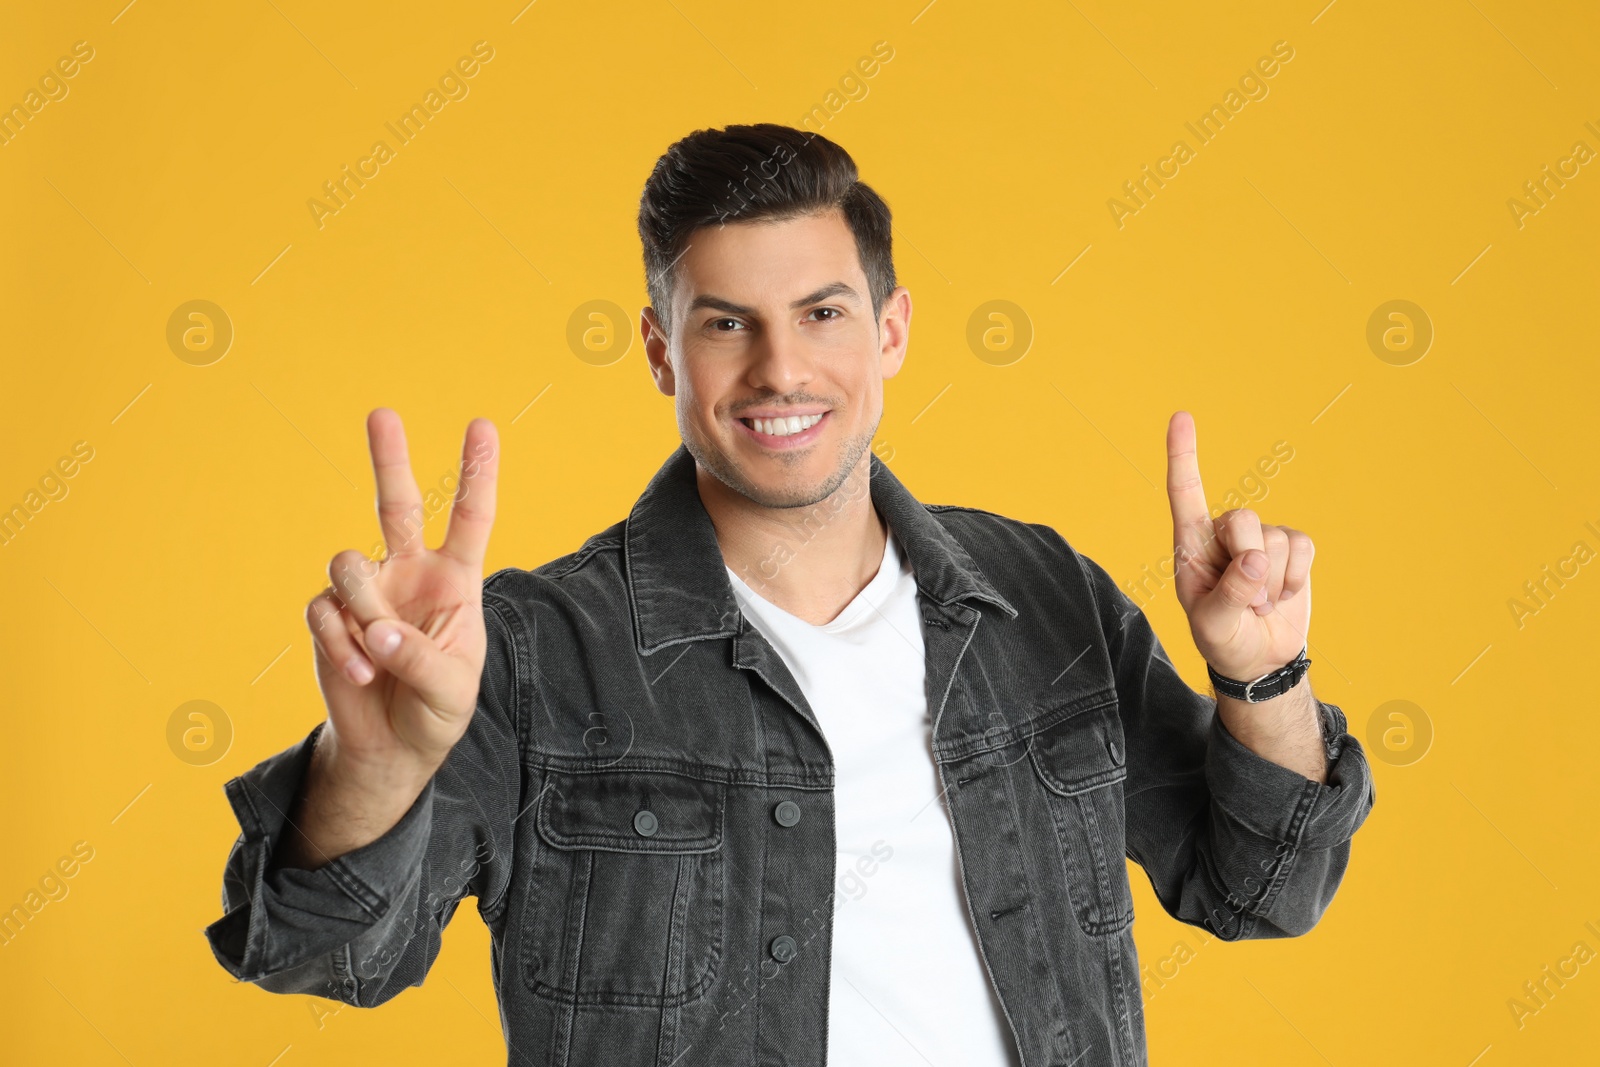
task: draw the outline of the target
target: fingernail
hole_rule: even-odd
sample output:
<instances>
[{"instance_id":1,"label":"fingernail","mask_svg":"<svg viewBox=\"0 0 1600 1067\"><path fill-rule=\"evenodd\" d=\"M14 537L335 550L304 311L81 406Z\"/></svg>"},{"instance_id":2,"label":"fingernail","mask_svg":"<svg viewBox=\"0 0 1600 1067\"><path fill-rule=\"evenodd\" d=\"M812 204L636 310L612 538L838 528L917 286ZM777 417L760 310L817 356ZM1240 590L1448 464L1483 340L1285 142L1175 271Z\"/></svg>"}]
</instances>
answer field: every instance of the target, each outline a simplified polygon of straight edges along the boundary
<instances>
[{"instance_id":1,"label":"fingernail","mask_svg":"<svg viewBox=\"0 0 1600 1067\"><path fill-rule=\"evenodd\" d=\"M360 655L353 655L346 663L347 674L358 684L367 684L374 676L373 668Z\"/></svg>"},{"instance_id":2,"label":"fingernail","mask_svg":"<svg viewBox=\"0 0 1600 1067\"><path fill-rule=\"evenodd\" d=\"M1261 554L1252 552L1247 554L1241 564L1242 569L1247 576L1253 579L1258 579L1264 576L1266 572L1266 566Z\"/></svg>"},{"instance_id":3,"label":"fingernail","mask_svg":"<svg viewBox=\"0 0 1600 1067\"><path fill-rule=\"evenodd\" d=\"M376 635L375 646L380 653L387 655L393 653L398 647L401 642L401 634L397 628L385 627Z\"/></svg>"}]
</instances>

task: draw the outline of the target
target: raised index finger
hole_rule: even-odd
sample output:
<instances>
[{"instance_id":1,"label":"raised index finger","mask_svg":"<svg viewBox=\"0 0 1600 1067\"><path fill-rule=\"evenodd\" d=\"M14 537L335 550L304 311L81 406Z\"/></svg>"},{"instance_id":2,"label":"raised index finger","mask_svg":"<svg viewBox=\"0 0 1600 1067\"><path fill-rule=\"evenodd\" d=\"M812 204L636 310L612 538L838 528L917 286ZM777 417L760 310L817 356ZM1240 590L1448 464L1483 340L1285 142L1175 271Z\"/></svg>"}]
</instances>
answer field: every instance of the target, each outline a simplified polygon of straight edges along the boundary
<instances>
[{"instance_id":1,"label":"raised index finger","mask_svg":"<svg viewBox=\"0 0 1600 1067\"><path fill-rule=\"evenodd\" d=\"M1173 520L1175 547L1200 548L1204 538L1205 525L1210 519L1197 459L1195 426L1191 415L1185 411L1177 411L1170 419L1167 435L1167 451L1168 457L1167 488Z\"/></svg>"},{"instance_id":2,"label":"raised index finger","mask_svg":"<svg viewBox=\"0 0 1600 1067\"><path fill-rule=\"evenodd\" d=\"M461 475L445 541L440 550L446 554L481 568L495 514L499 445L496 427L488 419L476 418L468 425L463 446Z\"/></svg>"}]
</instances>

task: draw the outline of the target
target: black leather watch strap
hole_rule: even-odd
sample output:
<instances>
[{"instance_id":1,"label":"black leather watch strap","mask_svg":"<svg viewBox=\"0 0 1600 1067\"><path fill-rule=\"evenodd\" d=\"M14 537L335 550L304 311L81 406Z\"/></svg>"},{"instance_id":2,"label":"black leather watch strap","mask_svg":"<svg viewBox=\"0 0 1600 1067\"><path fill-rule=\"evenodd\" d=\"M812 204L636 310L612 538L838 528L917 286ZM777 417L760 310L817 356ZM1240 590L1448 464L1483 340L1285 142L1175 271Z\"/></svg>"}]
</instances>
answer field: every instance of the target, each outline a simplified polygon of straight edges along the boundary
<instances>
[{"instance_id":1,"label":"black leather watch strap","mask_svg":"<svg viewBox=\"0 0 1600 1067\"><path fill-rule=\"evenodd\" d=\"M1207 663L1209 677L1218 694L1249 703L1257 703L1272 699L1292 689L1305 674L1311 662L1306 655L1305 645L1294 661L1247 683L1222 676Z\"/></svg>"}]
</instances>

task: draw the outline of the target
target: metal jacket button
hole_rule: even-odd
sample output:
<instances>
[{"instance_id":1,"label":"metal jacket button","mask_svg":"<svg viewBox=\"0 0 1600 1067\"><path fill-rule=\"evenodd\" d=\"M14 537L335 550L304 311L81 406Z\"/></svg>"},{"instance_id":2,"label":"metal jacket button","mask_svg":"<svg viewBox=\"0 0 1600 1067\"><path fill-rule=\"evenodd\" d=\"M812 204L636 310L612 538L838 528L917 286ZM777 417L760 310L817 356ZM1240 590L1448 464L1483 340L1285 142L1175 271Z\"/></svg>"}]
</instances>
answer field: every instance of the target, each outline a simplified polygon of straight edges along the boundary
<instances>
[{"instance_id":1,"label":"metal jacket button","mask_svg":"<svg viewBox=\"0 0 1600 1067\"><path fill-rule=\"evenodd\" d=\"M1120 747L1114 740L1108 742L1108 750L1113 762L1119 765L1122 761L1122 755Z\"/></svg>"},{"instance_id":2,"label":"metal jacket button","mask_svg":"<svg viewBox=\"0 0 1600 1067\"><path fill-rule=\"evenodd\" d=\"M642 836L651 836L655 834L659 825L657 817L650 810L641 810L634 815L633 823L635 830Z\"/></svg>"},{"instance_id":3,"label":"metal jacket button","mask_svg":"<svg viewBox=\"0 0 1600 1067\"><path fill-rule=\"evenodd\" d=\"M797 943L790 935L781 935L771 942L770 951L773 958L780 963L785 963L793 959L797 953Z\"/></svg>"},{"instance_id":4,"label":"metal jacket button","mask_svg":"<svg viewBox=\"0 0 1600 1067\"><path fill-rule=\"evenodd\" d=\"M800 820L801 810L798 804L789 800L784 800L774 807L774 817L779 824L785 827L793 826Z\"/></svg>"}]
</instances>

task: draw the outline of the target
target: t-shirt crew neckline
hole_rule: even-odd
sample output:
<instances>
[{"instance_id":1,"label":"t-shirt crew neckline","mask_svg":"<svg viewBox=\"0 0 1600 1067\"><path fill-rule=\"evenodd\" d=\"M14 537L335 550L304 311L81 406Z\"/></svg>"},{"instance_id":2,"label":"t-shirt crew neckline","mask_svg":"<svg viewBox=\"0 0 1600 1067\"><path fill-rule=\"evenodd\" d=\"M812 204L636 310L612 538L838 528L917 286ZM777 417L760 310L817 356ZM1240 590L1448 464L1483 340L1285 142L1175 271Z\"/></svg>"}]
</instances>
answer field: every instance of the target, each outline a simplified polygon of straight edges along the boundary
<instances>
[{"instance_id":1,"label":"t-shirt crew neckline","mask_svg":"<svg viewBox=\"0 0 1600 1067\"><path fill-rule=\"evenodd\" d=\"M830 622L818 625L793 615L760 595L730 568L724 566L736 588L753 597L760 597L766 610L773 612L823 633L836 634L850 629L868 618L888 600L904 568L904 560L891 528L886 530L884 554L878 571L860 593Z\"/></svg>"}]
</instances>

